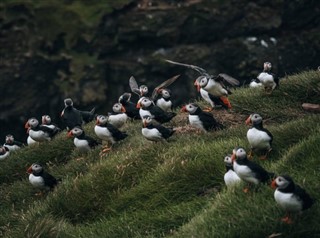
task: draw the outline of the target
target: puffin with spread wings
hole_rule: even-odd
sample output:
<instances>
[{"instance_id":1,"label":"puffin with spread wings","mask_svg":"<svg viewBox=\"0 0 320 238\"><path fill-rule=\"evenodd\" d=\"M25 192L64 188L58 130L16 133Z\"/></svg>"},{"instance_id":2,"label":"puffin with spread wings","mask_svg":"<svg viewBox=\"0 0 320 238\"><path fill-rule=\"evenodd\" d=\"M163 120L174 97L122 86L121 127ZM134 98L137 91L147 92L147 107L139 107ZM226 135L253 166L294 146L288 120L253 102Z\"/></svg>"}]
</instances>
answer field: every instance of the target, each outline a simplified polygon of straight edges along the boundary
<instances>
[{"instance_id":1,"label":"puffin with spread wings","mask_svg":"<svg viewBox=\"0 0 320 238\"><path fill-rule=\"evenodd\" d=\"M209 75L206 70L197 66L177 62L169 60L165 61L172 64L183 66L194 70L201 74L200 75L196 80L197 84L196 85L199 92L201 88L209 93L215 97L219 97L223 103L225 105L229 108L231 108L230 100L226 97L232 92L224 85L225 82L231 85L232 86L237 86L241 83L238 80L224 73L221 73L215 76Z\"/></svg>"}]
</instances>

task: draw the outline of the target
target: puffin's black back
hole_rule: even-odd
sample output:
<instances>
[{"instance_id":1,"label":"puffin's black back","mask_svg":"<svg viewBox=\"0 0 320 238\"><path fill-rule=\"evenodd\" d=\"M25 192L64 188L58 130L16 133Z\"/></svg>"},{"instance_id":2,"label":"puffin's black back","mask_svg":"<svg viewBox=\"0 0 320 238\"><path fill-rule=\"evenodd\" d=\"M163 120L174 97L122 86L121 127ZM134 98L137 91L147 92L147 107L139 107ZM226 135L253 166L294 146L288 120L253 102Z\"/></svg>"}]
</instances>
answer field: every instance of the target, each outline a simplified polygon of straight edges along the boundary
<instances>
[{"instance_id":1,"label":"puffin's black back","mask_svg":"<svg viewBox=\"0 0 320 238\"><path fill-rule=\"evenodd\" d=\"M83 123L81 112L76 109L73 107L66 107L62 116L63 124L64 122L65 126L69 128L70 130L77 126L80 127L82 126L82 121Z\"/></svg>"}]
</instances>

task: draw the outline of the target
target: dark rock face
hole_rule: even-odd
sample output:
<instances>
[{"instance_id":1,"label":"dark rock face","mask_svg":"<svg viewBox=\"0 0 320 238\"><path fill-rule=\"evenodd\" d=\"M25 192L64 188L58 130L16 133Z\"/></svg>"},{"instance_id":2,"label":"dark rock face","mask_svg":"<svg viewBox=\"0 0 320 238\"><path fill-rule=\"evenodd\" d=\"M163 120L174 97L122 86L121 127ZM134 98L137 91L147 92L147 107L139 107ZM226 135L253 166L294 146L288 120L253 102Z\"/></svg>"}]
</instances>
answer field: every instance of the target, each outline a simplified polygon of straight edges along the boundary
<instances>
[{"instance_id":1,"label":"dark rock face","mask_svg":"<svg viewBox=\"0 0 320 238\"><path fill-rule=\"evenodd\" d=\"M319 64L320 37L319 33L320 15L320 4L317 0L303 1L282 0L272 1L261 0L252 2L243 0L225 1L198 0L154 1L139 1L127 0L117 4L94 25L83 29L73 28L72 24L81 24L80 18L73 12L63 12L65 19L62 24L54 28L56 19L54 15L59 9L52 8L36 10L34 6L19 4L0 5L0 52L1 56L0 67L1 86L0 117L0 143L7 133L18 134L17 139L25 137L23 125L28 118L34 116L39 118L43 114L49 114L58 125L60 122L59 115L63 107L63 98L72 97L76 107L83 110L96 106L99 113L104 114L111 110L111 106L123 92L129 91L128 79L132 75L140 82L152 87L177 74L183 74L171 87L176 105L184 103L197 96L193 86L193 81L198 74L192 70L164 63L164 58L196 65L206 69L212 74L225 72L239 79L244 83L249 81L260 73L264 61L271 61L276 72L281 76L306 69L316 69ZM60 27L69 22L71 27Z\"/></svg>"}]
</instances>

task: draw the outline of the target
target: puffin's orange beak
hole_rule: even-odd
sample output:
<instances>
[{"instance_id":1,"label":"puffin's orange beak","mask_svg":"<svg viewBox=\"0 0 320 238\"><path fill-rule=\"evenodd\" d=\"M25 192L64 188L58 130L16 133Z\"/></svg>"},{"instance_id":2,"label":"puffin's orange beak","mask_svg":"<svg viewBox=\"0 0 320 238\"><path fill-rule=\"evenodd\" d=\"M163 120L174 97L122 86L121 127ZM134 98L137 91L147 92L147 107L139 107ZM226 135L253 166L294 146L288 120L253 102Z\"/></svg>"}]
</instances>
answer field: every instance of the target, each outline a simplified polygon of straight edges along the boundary
<instances>
[{"instance_id":1,"label":"puffin's orange beak","mask_svg":"<svg viewBox=\"0 0 320 238\"><path fill-rule=\"evenodd\" d=\"M141 103L139 103L141 102L137 103L136 108L140 109L141 107Z\"/></svg>"},{"instance_id":2,"label":"puffin's orange beak","mask_svg":"<svg viewBox=\"0 0 320 238\"><path fill-rule=\"evenodd\" d=\"M186 107L187 106L183 106L180 111L181 112L187 112Z\"/></svg>"},{"instance_id":3,"label":"puffin's orange beak","mask_svg":"<svg viewBox=\"0 0 320 238\"><path fill-rule=\"evenodd\" d=\"M71 132L70 130L67 134L67 137L70 138L73 136L72 130Z\"/></svg>"},{"instance_id":4,"label":"puffin's orange beak","mask_svg":"<svg viewBox=\"0 0 320 238\"><path fill-rule=\"evenodd\" d=\"M246 122L245 120L246 125L250 125L251 123L251 114L246 120Z\"/></svg>"},{"instance_id":5,"label":"puffin's orange beak","mask_svg":"<svg viewBox=\"0 0 320 238\"><path fill-rule=\"evenodd\" d=\"M31 174L32 172L32 166L31 166L27 169L27 173Z\"/></svg>"},{"instance_id":6,"label":"puffin's orange beak","mask_svg":"<svg viewBox=\"0 0 320 238\"><path fill-rule=\"evenodd\" d=\"M121 112L125 113L126 111L126 110L122 105L121 107Z\"/></svg>"},{"instance_id":7,"label":"puffin's orange beak","mask_svg":"<svg viewBox=\"0 0 320 238\"><path fill-rule=\"evenodd\" d=\"M27 121L24 126L26 130L27 129L30 128L30 125Z\"/></svg>"},{"instance_id":8,"label":"puffin's orange beak","mask_svg":"<svg viewBox=\"0 0 320 238\"><path fill-rule=\"evenodd\" d=\"M96 119L96 123L94 124L99 125L100 123L98 119Z\"/></svg>"},{"instance_id":9,"label":"puffin's orange beak","mask_svg":"<svg viewBox=\"0 0 320 238\"><path fill-rule=\"evenodd\" d=\"M234 162L236 159L236 155L233 153L231 157L232 162Z\"/></svg>"},{"instance_id":10,"label":"puffin's orange beak","mask_svg":"<svg viewBox=\"0 0 320 238\"><path fill-rule=\"evenodd\" d=\"M198 92L200 92L200 90L201 88L199 83L196 79L194 82L194 86L196 87Z\"/></svg>"},{"instance_id":11,"label":"puffin's orange beak","mask_svg":"<svg viewBox=\"0 0 320 238\"><path fill-rule=\"evenodd\" d=\"M278 188L277 187L276 180L274 179L271 184L271 187L274 189Z\"/></svg>"}]
</instances>

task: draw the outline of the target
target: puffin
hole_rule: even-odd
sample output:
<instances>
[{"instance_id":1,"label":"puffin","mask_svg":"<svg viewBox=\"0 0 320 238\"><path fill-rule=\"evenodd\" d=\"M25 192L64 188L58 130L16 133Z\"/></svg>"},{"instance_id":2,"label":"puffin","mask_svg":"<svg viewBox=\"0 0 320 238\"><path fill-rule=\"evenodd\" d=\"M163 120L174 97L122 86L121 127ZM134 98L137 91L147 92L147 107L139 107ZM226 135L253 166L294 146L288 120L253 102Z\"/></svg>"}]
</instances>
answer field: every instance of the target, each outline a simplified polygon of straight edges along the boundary
<instances>
[{"instance_id":1,"label":"puffin","mask_svg":"<svg viewBox=\"0 0 320 238\"><path fill-rule=\"evenodd\" d=\"M262 86L262 84L259 79L255 78L257 79L252 79L249 85L249 88L257 88Z\"/></svg>"},{"instance_id":2,"label":"puffin","mask_svg":"<svg viewBox=\"0 0 320 238\"><path fill-rule=\"evenodd\" d=\"M249 125L251 124L252 126L247 132L247 138L251 148L249 155L249 158L251 158L253 154L254 150L256 152L262 152L265 154L259 158L265 160L271 151L272 149L271 144L272 146L273 136L270 131L263 127L263 122L262 118L259 114L255 113L249 116L246 120L246 124Z\"/></svg>"},{"instance_id":3,"label":"puffin","mask_svg":"<svg viewBox=\"0 0 320 238\"><path fill-rule=\"evenodd\" d=\"M220 107L224 109L228 109L231 108L231 104L229 103L225 104L223 100L222 101L220 97L216 97L211 94L202 88L200 87L199 82L200 77L198 77L194 82L194 86L196 87L202 98L203 99L210 104L211 108L204 109L204 111L208 111L209 112L216 108Z\"/></svg>"},{"instance_id":4,"label":"puffin","mask_svg":"<svg viewBox=\"0 0 320 238\"><path fill-rule=\"evenodd\" d=\"M224 161L226 169L226 173L224 175L224 181L227 187L233 186L235 184L239 183L241 180L239 176L235 172L233 168L233 162L231 156L232 155L227 155L226 157L225 155Z\"/></svg>"},{"instance_id":5,"label":"puffin","mask_svg":"<svg viewBox=\"0 0 320 238\"><path fill-rule=\"evenodd\" d=\"M94 108L90 111L81 111L77 109L73 106L73 102L71 98L65 98L64 103L65 107L61 113L61 118L67 129L69 131L75 127L80 127L84 124L89 122L95 119L96 115L95 112L95 108Z\"/></svg>"},{"instance_id":6,"label":"puffin","mask_svg":"<svg viewBox=\"0 0 320 238\"><path fill-rule=\"evenodd\" d=\"M143 123L142 134L147 140L158 142L156 141L165 141L171 137L175 132L176 131L172 128L167 128L161 125L152 123L152 117L148 116L145 116L142 120Z\"/></svg>"},{"instance_id":7,"label":"puffin","mask_svg":"<svg viewBox=\"0 0 320 238\"><path fill-rule=\"evenodd\" d=\"M159 92L159 97L154 100L155 104L156 105L162 109L163 111L167 112L172 111L173 107L173 104L171 100L171 90L167 89L160 89Z\"/></svg>"},{"instance_id":8,"label":"puffin","mask_svg":"<svg viewBox=\"0 0 320 238\"><path fill-rule=\"evenodd\" d=\"M55 131L50 128L47 127L39 124L39 121L35 118L30 118L25 124L25 128L28 129L28 133L29 135L33 140L38 142L49 141L52 139L55 134Z\"/></svg>"},{"instance_id":9,"label":"puffin","mask_svg":"<svg viewBox=\"0 0 320 238\"><path fill-rule=\"evenodd\" d=\"M7 136L6 134L5 142L3 146L7 147L9 150L10 151L15 151L19 149L23 146L23 143L19 141L17 141L15 140L13 135L9 134Z\"/></svg>"},{"instance_id":10,"label":"puffin","mask_svg":"<svg viewBox=\"0 0 320 238\"><path fill-rule=\"evenodd\" d=\"M128 115L126 114L126 110L122 104L120 103L115 103L112 108L113 112L112 113L108 113L108 123L109 123L116 127L116 128L120 128L126 123L128 119Z\"/></svg>"},{"instance_id":11,"label":"puffin","mask_svg":"<svg viewBox=\"0 0 320 238\"><path fill-rule=\"evenodd\" d=\"M95 140L95 139L91 137L86 135L84 131L81 127L74 127L73 129L68 132L67 137L71 138L72 137L74 136L74 144L79 151L84 152L90 151L92 149L99 145L99 142Z\"/></svg>"},{"instance_id":12,"label":"puffin","mask_svg":"<svg viewBox=\"0 0 320 238\"><path fill-rule=\"evenodd\" d=\"M213 116L211 113L203 111L197 104L193 103L189 103L181 108L180 112L188 112L189 114L188 118L189 120L190 125L202 130L206 132L211 131L222 129L225 127L217 121Z\"/></svg>"},{"instance_id":13,"label":"puffin","mask_svg":"<svg viewBox=\"0 0 320 238\"><path fill-rule=\"evenodd\" d=\"M61 130L57 125L53 124L50 116L48 115L42 115L42 123L41 125L45 126L53 130L54 131L54 135L55 135L61 131Z\"/></svg>"},{"instance_id":14,"label":"puffin","mask_svg":"<svg viewBox=\"0 0 320 238\"><path fill-rule=\"evenodd\" d=\"M293 221L290 215L293 213L299 213L309 208L313 205L314 201L306 191L298 185L294 183L293 179L287 175L279 175L272 181L271 186L274 190L275 188L274 197L276 202L280 207L286 211L286 216L280 220L290 225Z\"/></svg>"},{"instance_id":15,"label":"puffin","mask_svg":"<svg viewBox=\"0 0 320 238\"><path fill-rule=\"evenodd\" d=\"M106 141L111 143L111 147L108 147L108 145L104 148L102 152L106 152L110 150L113 145L117 142L125 139L128 135L126 132L123 132L118 129L114 126L112 124L108 123L108 119L106 116L102 115L98 115L96 119L96 124L94 128L95 133L101 140Z\"/></svg>"},{"instance_id":16,"label":"puffin","mask_svg":"<svg viewBox=\"0 0 320 238\"><path fill-rule=\"evenodd\" d=\"M33 163L27 170L27 172L29 175L29 182L36 188L46 191L51 191L57 186L58 182L58 181L55 177L48 173L44 171L44 170L41 164L37 163ZM42 195L42 192L40 192L40 193L36 195Z\"/></svg>"},{"instance_id":17,"label":"puffin","mask_svg":"<svg viewBox=\"0 0 320 238\"><path fill-rule=\"evenodd\" d=\"M275 74L271 72L272 66L273 65L269 62L264 62L263 68L263 72L260 73L257 77L258 80L260 81L266 92L270 94L275 88L279 87L279 79Z\"/></svg>"},{"instance_id":18,"label":"puffin","mask_svg":"<svg viewBox=\"0 0 320 238\"><path fill-rule=\"evenodd\" d=\"M159 107L155 105L153 101L149 98L145 97L143 97L139 99L139 100L136 107L139 108L139 113L142 120L144 117L145 116L149 116L161 124L171 121L177 114L174 112L166 112Z\"/></svg>"},{"instance_id":19,"label":"puffin","mask_svg":"<svg viewBox=\"0 0 320 238\"><path fill-rule=\"evenodd\" d=\"M233 168L237 175L244 181L250 184L254 184L257 185L261 183L266 183L271 182L272 178L274 178L275 174L267 171L262 167L260 165L249 160L247 157L246 151L242 148L240 147L236 147L238 148L233 149L233 153L231 157L233 162ZM248 192L249 190L250 189L246 188L245 187L244 192Z\"/></svg>"},{"instance_id":20,"label":"puffin","mask_svg":"<svg viewBox=\"0 0 320 238\"><path fill-rule=\"evenodd\" d=\"M197 66L177 62L169 60L165 60L169 63L182 66L192 69L196 71L201 75L195 80L198 81L197 87L198 87L202 88L215 97L219 97L223 103L224 104L229 108L231 108L231 104L227 96L232 93L231 92L224 84L225 82L231 85L232 86L239 86L240 82L236 79L224 73L221 73L216 76L209 75L206 70ZM197 90L200 91L200 89Z\"/></svg>"},{"instance_id":21,"label":"puffin","mask_svg":"<svg viewBox=\"0 0 320 238\"><path fill-rule=\"evenodd\" d=\"M10 154L10 149L9 151L8 147L4 146L0 146L0 161L6 159Z\"/></svg>"},{"instance_id":22,"label":"puffin","mask_svg":"<svg viewBox=\"0 0 320 238\"><path fill-rule=\"evenodd\" d=\"M128 117L134 120L138 120L141 119L139 114L139 110L140 109L136 108L136 104L131 101L130 102L131 97L131 93L124 93L119 97L118 102L122 104L122 105L125 109L126 113Z\"/></svg>"}]
</instances>

